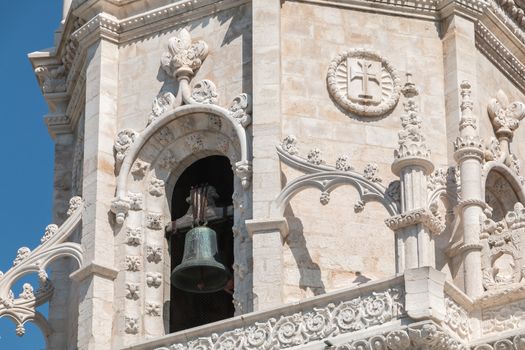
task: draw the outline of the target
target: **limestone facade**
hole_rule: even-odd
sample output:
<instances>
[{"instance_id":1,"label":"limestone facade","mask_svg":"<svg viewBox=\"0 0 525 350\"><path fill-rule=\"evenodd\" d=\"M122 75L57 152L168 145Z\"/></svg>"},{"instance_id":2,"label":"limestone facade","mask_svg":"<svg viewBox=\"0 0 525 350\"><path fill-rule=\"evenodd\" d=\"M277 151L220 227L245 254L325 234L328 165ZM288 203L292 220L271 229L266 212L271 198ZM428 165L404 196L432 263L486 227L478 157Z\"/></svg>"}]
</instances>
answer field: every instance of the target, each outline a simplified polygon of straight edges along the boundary
<instances>
[{"instance_id":1,"label":"limestone facade","mask_svg":"<svg viewBox=\"0 0 525 350\"><path fill-rule=\"evenodd\" d=\"M68 0L53 49L29 54L50 112L44 117L55 144L54 222L45 229L40 247L20 248L12 267L0 276L0 315L14 319L17 334L23 335L25 322L35 322L44 332L50 349L338 349L525 349L525 243L525 178L519 162L525 161L525 128L519 125L525 114L525 1L514 0ZM170 333L171 272L174 249L166 238L179 216L174 215L175 190L190 165L211 156L227 157L233 173L230 213L233 242L233 315L218 322ZM13 291L10 286L27 273L38 273L40 287L25 285L22 291ZM49 301L49 317L37 313L36 307Z\"/></svg>"}]
</instances>

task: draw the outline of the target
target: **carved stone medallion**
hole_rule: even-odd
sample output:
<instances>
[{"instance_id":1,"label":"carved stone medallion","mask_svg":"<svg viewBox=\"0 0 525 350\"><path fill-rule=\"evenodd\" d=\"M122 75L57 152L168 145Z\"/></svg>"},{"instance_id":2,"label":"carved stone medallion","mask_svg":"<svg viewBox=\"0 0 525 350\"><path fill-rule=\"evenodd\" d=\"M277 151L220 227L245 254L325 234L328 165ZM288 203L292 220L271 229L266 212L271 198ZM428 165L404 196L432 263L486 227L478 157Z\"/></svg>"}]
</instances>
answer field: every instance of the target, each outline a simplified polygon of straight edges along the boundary
<instances>
[{"instance_id":1,"label":"carved stone medallion","mask_svg":"<svg viewBox=\"0 0 525 350\"><path fill-rule=\"evenodd\" d=\"M400 89L400 82L395 70L389 61L372 51L361 49L353 49L338 55L330 64L327 77L328 90L332 97L340 107L356 115L374 117L384 115L395 107L399 99Z\"/></svg>"}]
</instances>

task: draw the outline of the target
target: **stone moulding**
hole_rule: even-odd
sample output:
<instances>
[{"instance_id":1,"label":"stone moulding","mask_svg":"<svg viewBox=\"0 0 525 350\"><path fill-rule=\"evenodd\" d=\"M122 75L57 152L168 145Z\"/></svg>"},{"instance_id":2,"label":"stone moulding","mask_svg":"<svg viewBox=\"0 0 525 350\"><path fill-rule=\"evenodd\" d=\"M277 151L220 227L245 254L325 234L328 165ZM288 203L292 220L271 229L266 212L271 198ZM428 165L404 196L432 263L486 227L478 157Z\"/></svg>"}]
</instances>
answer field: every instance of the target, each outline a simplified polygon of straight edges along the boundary
<instances>
[{"instance_id":1,"label":"stone moulding","mask_svg":"<svg viewBox=\"0 0 525 350\"><path fill-rule=\"evenodd\" d=\"M54 289L49 280L45 270L50 263L61 257L72 257L81 268L83 260L83 251L80 244L66 241L78 226L81 221L83 205L79 205L80 197L73 197L70 202L69 218L59 227L49 225L44 234L41 244L32 251L24 247L20 249L13 267L4 273L0 273L0 318L7 316L17 325L16 332L20 337L25 334L24 323L31 321L41 328L45 335L50 335L51 329L44 316L35 309L49 300L53 293ZM24 285L24 291L19 298L15 298L12 287L19 279L31 273L37 273L40 283L40 288L33 294L33 287L28 284Z\"/></svg>"},{"instance_id":2,"label":"stone moulding","mask_svg":"<svg viewBox=\"0 0 525 350\"><path fill-rule=\"evenodd\" d=\"M391 63L383 57L377 53L369 50L361 49L353 49L340 54L332 60L327 73L327 84L329 92L338 105L347 111L357 116L379 117L389 112L397 105L400 94L400 81L395 69ZM351 69L348 65L351 59L362 60L380 64L380 73L375 73L380 76L380 81L378 81L380 92L379 100L370 99L366 100L351 98L349 90L349 84ZM368 81L368 70L363 68L363 80ZM362 94L369 95L365 90Z\"/></svg>"},{"instance_id":3,"label":"stone moulding","mask_svg":"<svg viewBox=\"0 0 525 350\"><path fill-rule=\"evenodd\" d=\"M385 220L386 225L391 229L395 231L411 226L419 224L423 224L429 229L432 234L437 235L443 232L445 228L445 224L438 219L433 213L426 209L418 209L403 213L399 215L391 217Z\"/></svg>"},{"instance_id":4,"label":"stone moulding","mask_svg":"<svg viewBox=\"0 0 525 350\"><path fill-rule=\"evenodd\" d=\"M390 280L367 284L364 288L336 292L307 301L282 307L271 313L267 311L250 314L226 320L220 325L201 327L199 332L189 335L182 332L125 349L187 350L238 349L254 350L269 349L275 350L299 346L329 338L360 331L389 324L406 316L404 310L404 296L401 276Z\"/></svg>"},{"instance_id":5,"label":"stone moulding","mask_svg":"<svg viewBox=\"0 0 525 350\"><path fill-rule=\"evenodd\" d=\"M297 150L295 146L295 136L288 136L276 149L279 157L282 162L306 174L299 177L289 182L281 191L277 198L273 201L271 211L272 217L282 217L285 207L293 197L304 189L310 187L318 188L321 192L321 196L320 200L322 204L328 204L330 192L342 185L351 185L356 188L360 196L360 200L356 207L356 212L360 211L365 204L370 201L377 201L383 204L391 216L399 214L399 204L392 196L390 191L379 183L379 179L376 174L377 170L371 163L366 169L365 174L361 174L352 170L350 166L345 166L346 171L323 163L315 164L297 155ZM372 172L372 168L376 169Z\"/></svg>"}]
</instances>

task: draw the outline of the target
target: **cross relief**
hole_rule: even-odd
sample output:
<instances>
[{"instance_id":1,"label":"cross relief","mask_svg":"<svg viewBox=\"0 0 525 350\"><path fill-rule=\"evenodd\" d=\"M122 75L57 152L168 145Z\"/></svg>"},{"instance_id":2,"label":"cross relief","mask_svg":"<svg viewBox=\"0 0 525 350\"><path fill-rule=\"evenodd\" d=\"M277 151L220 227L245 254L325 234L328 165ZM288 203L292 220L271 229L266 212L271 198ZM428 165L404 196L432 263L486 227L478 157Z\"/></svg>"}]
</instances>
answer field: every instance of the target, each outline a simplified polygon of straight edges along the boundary
<instances>
[{"instance_id":1,"label":"cross relief","mask_svg":"<svg viewBox=\"0 0 525 350\"><path fill-rule=\"evenodd\" d=\"M362 103L371 104L377 104L381 103L381 84L382 66L381 62L351 57L347 57L348 75L347 73L348 84L347 96L351 100Z\"/></svg>"}]
</instances>

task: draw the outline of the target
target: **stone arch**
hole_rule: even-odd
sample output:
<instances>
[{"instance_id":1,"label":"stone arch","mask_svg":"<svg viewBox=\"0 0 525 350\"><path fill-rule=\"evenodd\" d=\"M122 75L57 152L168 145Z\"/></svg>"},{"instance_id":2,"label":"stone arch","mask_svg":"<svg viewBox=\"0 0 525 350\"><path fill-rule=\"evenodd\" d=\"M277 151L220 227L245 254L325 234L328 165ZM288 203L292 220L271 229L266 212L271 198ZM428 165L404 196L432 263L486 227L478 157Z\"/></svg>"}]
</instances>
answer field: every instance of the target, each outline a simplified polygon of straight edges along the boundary
<instances>
[{"instance_id":1,"label":"stone arch","mask_svg":"<svg viewBox=\"0 0 525 350\"><path fill-rule=\"evenodd\" d=\"M488 162L484 169L485 173L482 189L482 195L486 202L493 209L493 220L498 221L502 220L507 212L513 210L515 202L525 202L525 192L521 184L520 179L505 166L496 162Z\"/></svg>"},{"instance_id":2,"label":"stone arch","mask_svg":"<svg viewBox=\"0 0 525 350\"><path fill-rule=\"evenodd\" d=\"M165 227L171 220L171 197L177 179L188 166L199 159L213 155L220 155L228 158L237 177L234 177L234 235L235 267L247 271L251 255L251 248L244 222L251 214L251 194L245 181L244 174L239 175L239 167L249 164L249 147L245 129L222 108L211 105L191 105L178 108L173 112L157 119L138 135L122 163L117 186L117 197L129 198L130 208L123 226L117 233L117 241L126 243L117 248L117 255L125 266L118 277L126 288L120 299L127 313L124 322L132 319L144 328L136 330L124 325L125 332L129 334L145 334L157 337L168 332L168 308L171 269L169 262L169 251L165 237ZM237 314L250 310L251 278L235 272L236 294L234 298ZM139 292L130 298L130 288Z\"/></svg>"},{"instance_id":3,"label":"stone arch","mask_svg":"<svg viewBox=\"0 0 525 350\"><path fill-rule=\"evenodd\" d=\"M282 217L286 207L293 197L305 189L310 188L316 188L320 190L322 194L327 193L329 199L329 193L339 187L345 185L353 186L357 190L363 206L369 201L376 201L382 204L391 216L398 215L398 209L395 202L386 194L387 190L383 186L364 179L362 175L352 172L326 171L318 173L310 174L301 176L287 184L276 199L272 204L272 215L275 217Z\"/></svg>"}]
</instances>

